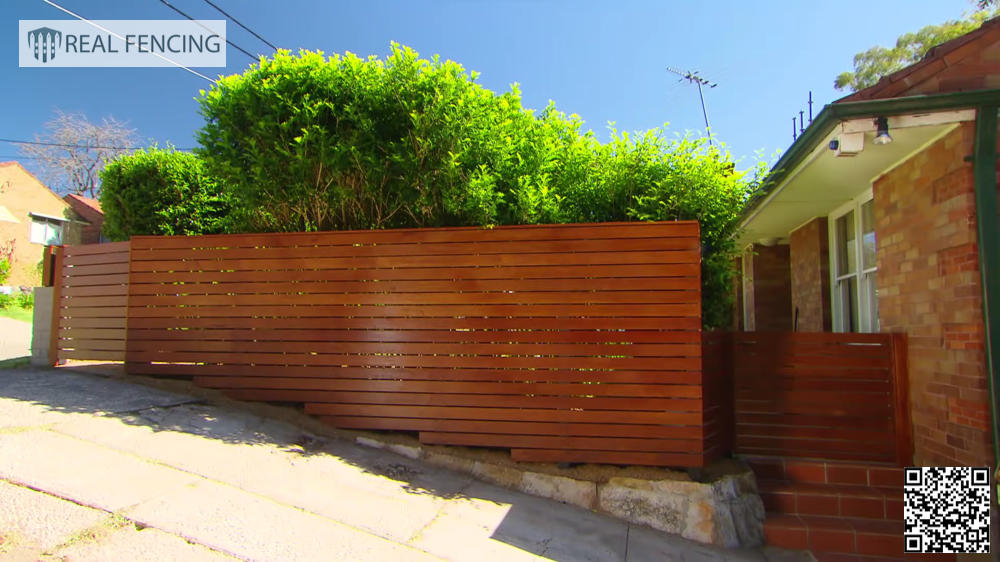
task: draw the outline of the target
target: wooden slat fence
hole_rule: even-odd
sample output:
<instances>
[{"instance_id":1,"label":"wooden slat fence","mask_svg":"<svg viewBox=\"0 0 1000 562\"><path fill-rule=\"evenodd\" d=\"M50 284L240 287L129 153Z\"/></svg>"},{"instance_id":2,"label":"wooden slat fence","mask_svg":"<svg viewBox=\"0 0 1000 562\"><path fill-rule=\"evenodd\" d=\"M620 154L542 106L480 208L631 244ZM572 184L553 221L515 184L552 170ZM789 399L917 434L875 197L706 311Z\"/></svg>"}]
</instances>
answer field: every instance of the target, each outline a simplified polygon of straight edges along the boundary
<instances>
[{"instance_id":1,"label":"wooden slat fence","mask_svg":"<svg viewBox=\"0 0 1000 562\"><path fill-rule=\"evenodd\" d=\"M137 237L132 240L128 310L128 372L192 376L197 384L220 389L240 399L303 402L307 411L343 428L416 431L424 443L509 447L515 460L699 466L725 451L705 445L719 424L706 418L701 374L700 248L697 222L435 229L182 237Z\"/></svg>"},{"instance_id":2,"label":"wooden slat fence","mask_svg":"<svg viewBox=\"0 0 1000 562\"><path fill-rule=\"evenodd\" d=\"M890 462L904 465L912 462L912 439L906 397L906 343L904 334L792 333L741 332L732 334L731 362L735 393L735 449L737 453L837 460Z\"/></svg>"},{"instance_id":3,"label":"wooden slat fence","mask_svg":"<svg viewBox=\"0 0 1000 562\"><path fill-rule=\"evenodd\" d=\"M54 259L51 263L54 293L52 341L49 349L53 360L78 359L121 361L125 359L127 302L128 292L129 242L93 245L72 245L52 248Z\"/></svg>"}]
</instances>

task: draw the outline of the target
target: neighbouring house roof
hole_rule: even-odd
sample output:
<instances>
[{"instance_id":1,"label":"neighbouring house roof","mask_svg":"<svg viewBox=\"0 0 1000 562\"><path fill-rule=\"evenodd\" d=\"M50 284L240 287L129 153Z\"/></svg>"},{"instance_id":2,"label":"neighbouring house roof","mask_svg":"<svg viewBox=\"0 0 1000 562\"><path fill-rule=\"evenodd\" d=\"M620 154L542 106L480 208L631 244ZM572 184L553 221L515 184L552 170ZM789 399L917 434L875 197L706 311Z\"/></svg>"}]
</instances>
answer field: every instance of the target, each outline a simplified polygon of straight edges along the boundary
<instances>
[{"instance_id":1,"label":"neighbouring house roof","mask_svg":"<svg viewBox=\"0 0 1000 562\"><path fill-rule=\"evenodd\" d=\"M91 222L99 221L103 219L103 212L100 203L97 199L91 198L76 194L67 194L64 199L72 208L84 218Z\"/></svg>"},{"instance_id":2,"label":"neighbouring house roof","mask_svg":"<svg viewBox=\"0 0 1000 562\"><path fill-rule=\"evenodd\" d=\"M858 91L842 98L835 103L892 98L920 94L1000 88L1000 16L985 22L976 30L931 48L920 61L881 78L875 85Z\"/></svg>"},{"instance_id":3,"label":"neighbouring house roof","mask_svg":"<svg viewBox=\"0 0 1000 562\"><path fill-rule=\"evenodd\" d=\"M746 243L765 238L783 237L812 217L827 213L850 199L850 191L866 184L896 163L902 161L961 122L974 119L973 107L1000 104L1000 17L985 23L979 29L934 48L921 61L888 76L875 85L826 105L815 119L773 166L764 185L744 211L740 243ZM888 117L893 144L868 148L853 158L836 158L826 146L847 130L866 132L866 147L874 135L874 117Z\"/></svg>"}]
</instances>

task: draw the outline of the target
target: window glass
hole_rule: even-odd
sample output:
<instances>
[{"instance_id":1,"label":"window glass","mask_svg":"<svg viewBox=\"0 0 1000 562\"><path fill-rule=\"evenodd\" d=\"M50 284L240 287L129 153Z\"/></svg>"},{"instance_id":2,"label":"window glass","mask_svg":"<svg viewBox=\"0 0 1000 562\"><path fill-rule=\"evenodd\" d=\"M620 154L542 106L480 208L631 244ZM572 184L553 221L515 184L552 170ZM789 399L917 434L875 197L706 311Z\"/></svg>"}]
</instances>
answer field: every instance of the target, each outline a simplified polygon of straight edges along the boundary
<instances>
[{"instance_id":1,"label":"window glass","mask_svg":"<svg viewBox=\"0 0 1000 562\"><path fill-rule=\"evenodd\" d=\"M855 241L855 222L854 211L850 211L836 220L837 254L837 264L838 266L836 274L840 276L855 272L857 271L857 251Z\"/></svg>"},{"instance_id":2,"label":"window glass","mask_svg":"<svg viewBox=\"0 0 1000 562\"><path fill-rule=\"evenodd\" d=\"M62 224L58 223L48 222L47 229L46 244L51 245L58 245L62 243Z\"/></svg>"},{"instance_id":3,"label":"window glass","mask_svg":"<svg viewBox=\"0 0 1000 562\"><path fill-rule=\"evenodd\" d=\"M873 211L873 201L870 200L861 205L862 255L862 269L869 269L877 266L876 255L875 229Z\"/></svg>"},{"instance_id":4,"label":"window glass","mask_svg":"<svg viewBox=\"0 0 1000 562\"><path fill-rule=\"evenodd\" d=\"M37 219L32 219L30 226L30 242L40 244L45 244L47 239L47 221L41 221Z\"/></svg>"},{"instance_id":5,"label":"window glass","mask_svg":"<svg viewBox=\"0 0 1000 562\"><path fill-rule=\"evenodd\" d=\"M853 276L838 282L840 294L840 303L842 323L842 330L846 332L856 332L860 330L860 325L858 319L858 296L857 277Z\"/></svg>"},{"instance_id":6,"label":"window glass","mask_svg":"<svg viewBox=\"0 0 1000 562\"><path fill-rule=\"evenodd\" d=\"M879 315L877 281L877 273L873 272L867 276L867 291L868 307L870 312L871 324L871 332L880 332Z\"/></svg>"},{"instance_id":7,"label":"window glass","mask_svg":"<svg viewBox=\"0 0 1000 562\"><path fill-rule=\"evenodd\" d=\"M62 234L63 224L57 221L51 221L37 218L33 218L30 227L30 241L33 243L51 245L58 245L62 243Z\"/></svg>"}]
</instances>

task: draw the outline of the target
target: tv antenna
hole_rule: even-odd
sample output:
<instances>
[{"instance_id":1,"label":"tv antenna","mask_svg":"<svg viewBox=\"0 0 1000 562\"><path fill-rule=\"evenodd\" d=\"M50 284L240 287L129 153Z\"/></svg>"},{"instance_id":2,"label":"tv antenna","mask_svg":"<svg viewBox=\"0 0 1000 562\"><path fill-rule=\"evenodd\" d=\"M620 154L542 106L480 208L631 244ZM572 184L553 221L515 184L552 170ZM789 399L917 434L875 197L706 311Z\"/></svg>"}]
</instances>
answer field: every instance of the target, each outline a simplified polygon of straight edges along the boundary
<instances>
[{"instance_id":1,"label":"tv antenna","mask_svg":"<svg viewBox=\"0 0 1000 562\"><path fill-rule=\"evenodd\" d=\"M707 134L710 146L712 143L712 139L708 117L703 94L703 85L714 89L718 84L705 79L698 75L698 71L693 71L683 72L667 66L668 71L681 77L679 81L684 80L697 85Z\"/></svg>"}]
</instances>

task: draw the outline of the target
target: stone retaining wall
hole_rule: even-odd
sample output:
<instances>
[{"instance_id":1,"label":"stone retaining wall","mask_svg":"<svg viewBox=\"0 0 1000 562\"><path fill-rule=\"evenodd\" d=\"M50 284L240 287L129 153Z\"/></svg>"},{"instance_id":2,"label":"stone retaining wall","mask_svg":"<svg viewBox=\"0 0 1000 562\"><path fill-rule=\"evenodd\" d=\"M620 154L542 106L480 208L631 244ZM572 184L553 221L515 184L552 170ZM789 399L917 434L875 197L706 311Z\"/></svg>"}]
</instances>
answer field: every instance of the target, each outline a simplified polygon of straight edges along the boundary
<instances>
[{"instance_id":1,"label":"stone retaining wall","mask_svg":"<svg viewBox=\"0 0 1000 562\"><path fill-rule=\"evenodd\" d=\"M412 459L420 459L435 465L473 475L482 480L529 494L556 500L603 513L631 522L645 525L699 542L732 548L763 545L764 510L753 473L746 466L741 473L723 475L711 482L704 483L691 480L653 480L624 477L612 477L603 483L532 471L529 463L496 464L451 453L444 449L384 442L372 436L359 436L354 440L361 445L388 450Z\"/></svg>"}]
</instances>

